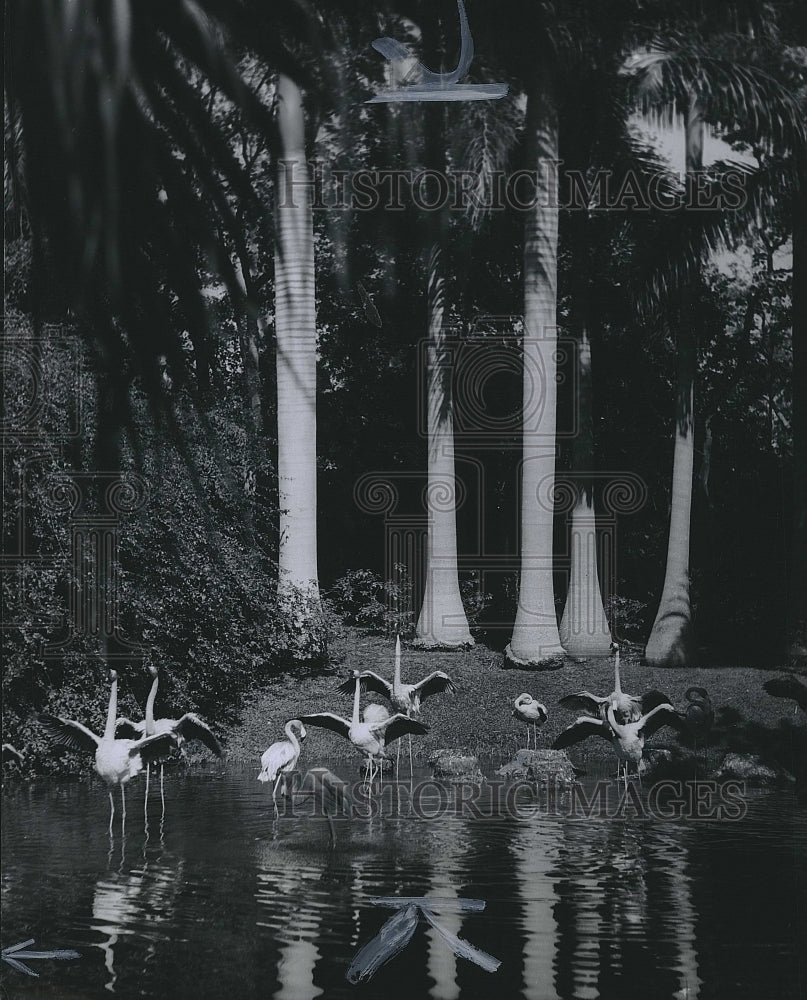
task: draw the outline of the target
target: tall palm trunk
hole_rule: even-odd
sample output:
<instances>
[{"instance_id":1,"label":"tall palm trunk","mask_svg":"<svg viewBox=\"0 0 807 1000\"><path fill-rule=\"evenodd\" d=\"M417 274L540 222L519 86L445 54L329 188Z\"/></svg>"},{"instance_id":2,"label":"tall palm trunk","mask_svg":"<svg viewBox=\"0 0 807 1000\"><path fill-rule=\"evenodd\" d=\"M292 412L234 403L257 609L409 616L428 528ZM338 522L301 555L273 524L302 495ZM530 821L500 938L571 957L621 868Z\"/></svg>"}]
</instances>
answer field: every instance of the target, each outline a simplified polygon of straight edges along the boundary
<instances>
[{"instance_id":1,"label":"tall palm trunk","mask_svg":"<svg viewBox=\"0 0 807 1000\"><path fill-rule=\"evenodd\" d=\"M430 214L426 220L427 240L427 315L428 331L427 356L427 427L428 473L426 500L428 518L426 571L424 597L416 628L418 644L430 647L459 647L473 644L459 589L457 556L456 507L457 496L454 448L452 381L452 359L446 298L446 260L449 225L448 211L444 208ZM439 105L426 108L424 113L426 164L432 170L444 172L446 168L445 110ZM434 38L440 37L440 32L435 29Z\"/></svg>"},{"instance_id":2,"label":"tall palm trunk","mask_svg":"<svg viewBox=\"0 0 807 1000\"><path fill-rule=\"evenodd\" d=\"M680 667L692 665L695 653L690 596L689 558L690 554L690 530L694 457L694 386L697 363L697 348L695 328L694 287L690 284L683 290L678 328L677 367L676 432L673 463L670 527L665 578L660 604L644 654L649 665L661 667ZM686 158L687 186L691 190L697 182L696 175L702 168L704 128L702 113L696 98L692 95L688 104L686 120Z\"/></svg>"},{"instance_id":3,"label":"tall palm trunk","mask_svg":"<svg viewBox=\"0 0 807 1000\"><path fill-rule=\"evenodd\" d=\"M610 655L611 635L603 605L598 572L598 553L595 506L592 484L585 479L593 472L594 450L591 381L591 351L587 328L588 277L583 277L576 290L578 302L573 306L582 314L576 326L577 376L575 383L576 406L579 421L578 430L572 446L572 467L576 497L571 523L571 561L568 593L560 628L560 639L568 655L577 658ZM584 275L588 274L588 262L584 241L587 228L581 220L581 236L576 262Z\"/></svg>"},{"instance_id":4,"label":"tall palm trunk","mask_svg":"<svg viewBox=\"0 0 807 1000\"><path fill-rule=\"evenodd\" d=\"M426 579L424 597L417 625L418 644L431 647L455 647L473 644L459 589L457 559L455 458L454 454L453 407L451 381L450 350L445 322L445 267L444 225L440 225L439 239L430 249L428 265L427 427L428 448L427 512L428 516Z\"/></svg>"},{"instance_id":5,"label":"tall palm trunk","mask_svg":"<svg viewBox=\"0 0 807 1000\"><path fill-rule=\"evenodd\" d=\"M521 564L518 607L511 641L504 653L514 664L552 667L563 652L560 642L554 600L552 556L553 542L556 406L556 343L558 203L557 174L558 152L558 116L553 85L547 71L539 70L528 98L526 126L530 165L538 172L534 206L526 211L524 257L523 415L520 534Z\"/></svg>"},{"instance_id":6,"label":"tall palm trunk","mask_svg":"<svg viewBox=\"0 0 807 1000\"><path fill-rule=\"evenodd\" d=\"M305 155L304 114L301 90L288 76L279 75L277 87L277 128L279 152L275 198L275 320L277 348L278 476L280 518L278 599L282 609L294 623L295 654L301 657L320 655L323 651L317 565L316 400L316 342L313 229L310 189L302 186L309 180Z\"/></svg>"}]
</instances>

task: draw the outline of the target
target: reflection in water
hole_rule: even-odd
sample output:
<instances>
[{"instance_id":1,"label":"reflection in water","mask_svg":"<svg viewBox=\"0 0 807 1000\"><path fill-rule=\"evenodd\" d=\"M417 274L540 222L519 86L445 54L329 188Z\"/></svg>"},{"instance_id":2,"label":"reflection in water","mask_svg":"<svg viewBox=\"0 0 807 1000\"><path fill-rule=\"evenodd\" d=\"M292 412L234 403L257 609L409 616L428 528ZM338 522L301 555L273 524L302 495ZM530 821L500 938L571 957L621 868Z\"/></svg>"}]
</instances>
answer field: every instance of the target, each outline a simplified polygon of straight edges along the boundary
<instances>
[{"instance_id":1,"label":"reflection in water","mask_svg":"<svg viewBox=\"0 0 807 1000\"><path fill-rule=\"evenodd\" d=\"M150 931L157 924L169 921L177 885L181 885L181 864L178 872L146 867L125 874L121 871L108 874L96 883L92 906L92 921L90 929L105 936L106 940L96 946L103 951L105 968L110 976L104 987L114 993L118 975L115 969L115 948L120 938L140 934L144 918L148 919ZM145 958L148 962L155 954L155 940L150 934Z\"/></svg>"},{"instance_id":2,"label":"reflection in water","mask_svg":"<svg viewBox=\"0 0 807 1000\"><path fill-rule=\"evenodd\" d=\"M269 997L338 1000L386 1000L392 998L540 1000L796 1000L799 996L799 956L805 916L799 895L807 874L807 816L785 792L751 795L747 818L734 823L575 819L538 815L522 822L511 818L350 821L331 850L321 824L299 819L268 822L265 798L256 793L253 768L172 781L164 844L159 846L154 821L149 844L128 840L125 852L117 838L110 871L107 837L98 833L108 806L93 786L43 781L3 791L3 937L12 942L29 938L82 952L83 962L43 964L39 981L12 972L15 1000L101 1000L113 993L117 1000L265 1000ZM390 895L434 896L485 899L483 913L439 913L447 929L502 960L494 974L458 957L422 920L407 948L358 989L344 978L357 949L376 934L390 913L368 905L369 898Z\"/></svg>"},{"instance_id":3,"label":"reflection in water","mask_svg":"<svg viewBox=\"0 0 807 1000\"><path fill-rule=\"evenodd\" d=\"M562 880L561 901L557 910L561 931L559 962L561 995L589 1000L616 995L626 998L654 995L698 998L701 986L695 942L695 913L692 900L688 844L690 829L640 821L569 821L563 828L564 840L555 875Z\"/></svg>"},{"instance_id":4,"label":"reflection in water","mask_svg":"<svg viewBox=\"0 0 807 1000\"><path fill-rule=\"evenodd\" d=\"M526 1000L556 1000L555 969L557 946L557 927L555 915L557 900L553 879L553 868L559 851L562 829L559 823L550 821L530 821L522 824L511 846L515 864L517 891L521 901L522 929L525 936L523 952L523 995Z\"/></svg>"},{"instance_id":5,"label":"reflection in water","mask_svg":"<svg viewBox=\"0 0 807 1000\"><path fill-rule=\"evenodd\" d=\"M258 926L271 927L275 932L275 939L280 948L277 966L278 990L272 995L278 1000L313 1000L324 992L314 984L315 969L321 955L316 943L320 937L323 909L314 892L319 875L315 870L302 868L293 873L258 871L256 896L259 907Z\"/></svg>"},{"instance_id":6,"label":"reflection in water","mask_svg":"<svg viewBox=\"0 0 807 1000\"><path fill-rule=\"evenodd\" d=\"M450 898L458 897L459 860L464 844L458 824L452 824L446 831L450 835L441 837L438 843L432 846L431 883L428 895ZM457 957L434 928L429 927L426 932L428 943L427 971L434 983L429 995L436 1000L458 1000L460 992L457 976ZM462 917L461 913L440 912L440 922L449 931L461 937Z\"/></svg>"}]
</instances>

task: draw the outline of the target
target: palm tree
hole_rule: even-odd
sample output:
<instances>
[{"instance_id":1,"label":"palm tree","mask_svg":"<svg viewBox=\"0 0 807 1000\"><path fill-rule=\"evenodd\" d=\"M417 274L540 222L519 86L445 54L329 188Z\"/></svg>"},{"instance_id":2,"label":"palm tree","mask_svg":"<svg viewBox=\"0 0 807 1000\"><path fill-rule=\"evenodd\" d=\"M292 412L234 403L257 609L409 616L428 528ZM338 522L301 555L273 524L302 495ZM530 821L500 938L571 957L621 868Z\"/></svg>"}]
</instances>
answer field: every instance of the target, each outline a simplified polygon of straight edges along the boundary
<instances>
[{"instance_id":1,"label":"palm tree","mask_svg":"<svg viewBox=\"0 0 807 1000\"><path fill-rule=\"evenodd\" d=\"M805 130L793 97L770 77L747 63L741 36L713 37L708 45L702 41L707 26L703 25L697 41L681 40L673 47L660 43L634 61L633 68L645 110L663 111L668 120L677 116L683 118L686 176L684 202L695 210L683 222L687 237L683 252L689 259L676 262L681 272L677 333L676 420L669 535L665 576L659 607L644 654L649 665L670 667L691 665L695 655L689 576L690 527L695 430L694 391L697 360L696 308L701 263L715 245L706 226L698 225L697 192L702 175L705 120L728 127L740 122L754 134L766 136L767 141L798 147Z\"/></svg>"},{"instance_id":2,"label":"palm tree","mask_svg":"<svg viewBox=\"0 0 807 1000\"><path fill-rule=\"evenodd\" d=\"M525 133L527 167L538 172L533 205L525 211L524 261L523 436L522 445L520 531L521 566L518 605L513 633L505 655L517 665L556 667L563 652L555 609L552 565L555 479L558 229L559 215L558 184L560 95L572 90L580 73L592 60L599 63L604 48L610 55L624 48L635 5L629 0L617 8L582 1L566 6L561 16L555 3L535 3L527 17L518 21L519 37L510 36L527 99ZM578 629L570 610L583 594L597 621L604 621L596 572L575 576L570 609L565 631L569 636ZM582 508L577 511L578 543L590 542L595 525ZM585 345L579 356L586 361Z\"/></svg>"},{"instance_id":3,"label":"palm tree","mask_svg":"<svg viewBox=\"0 0 807 1000\"><path fill-rule=\"evenodd\" d=\"M650 666L685 666L693 662L695 651L689 585L690 528L695 435L694 402L694 388L697 359L695 316L692 293L685 289L682 298L678 332L676 393L677 403L669 536L665 577L659 609L646 647L645 656ZM697 97L691 93L686 108L685 124L687 189L692 191L703 166L704 121Z\"/></svg>"},{"instance_id":4,"label":"palm tree","mask_svg":"<svg viewBox=\"0 0 807 1000\"><path fill-rule=\"evenodd\" d=\"M314 235L305 146L305 119L301 89L288 75L280 73L277 80L276 107L278 150L275 196L275 325L277 345L278 477L280 516L278 598L289 620L293 621L297 655L319 656L324 649L317 566L316 411L316 310L314 280Z\"/></svg>"},{"instance_id":5,"label":"palm tree","mask_svg":"<svg viewBox=\"0 0 807 1000\"><path fill-rule=\"evenodd\" d=\"M552 555L553 543L556 410L558 186L558 114L555 82L551 69L539 63L528 88L526 122L527 161L537 174L532 206L525 213L524 243L523 374L522 411L523 429L521 475L520 549L521 563L518 604L512 637L505 651L507 658L518 665L543 666L553 665L563 653L559 635L554 600Z\"/></svg>"},{"instance_id":6,"label":"palm tree","mask_svg":"<svg viewBox=\"0 0 807 1000\"><path fill-rule=\"evenodd\" d=\"M426 387L428 468L426 494L428 521L424 596L416 627L418 645L429 647L466 647L473 643L459 588L456 520L457 490L454 445L452 382L452 339L448 309L446 272L449 231L449 217L446 207L431 214L431 220L426 220L427 240L427 316ZM446 110L439 105L425 109L424 124L427 167L444 172L446 168ZM432 37L439 38L436 29Z\"/></svg>"},{"instance_id":7,"label":"palm tree","mask_svg":"<svg viewBox=\"0 0 807 1000\"><path fill-rule=\"evenodd\" d=\"M443 218L437 222L438 230L436 242L432 244L428 257L427 293L428 302L427 387L427 424L428 476L426 494L428 517L426 575L424 597L416 628L418 644L430 647L459 647L473 644L459 589L457 559L456 505L457 493L455 473L450 331L446 321L445 280L445 215L440 213Z\"/></svg>"}]
</instances>

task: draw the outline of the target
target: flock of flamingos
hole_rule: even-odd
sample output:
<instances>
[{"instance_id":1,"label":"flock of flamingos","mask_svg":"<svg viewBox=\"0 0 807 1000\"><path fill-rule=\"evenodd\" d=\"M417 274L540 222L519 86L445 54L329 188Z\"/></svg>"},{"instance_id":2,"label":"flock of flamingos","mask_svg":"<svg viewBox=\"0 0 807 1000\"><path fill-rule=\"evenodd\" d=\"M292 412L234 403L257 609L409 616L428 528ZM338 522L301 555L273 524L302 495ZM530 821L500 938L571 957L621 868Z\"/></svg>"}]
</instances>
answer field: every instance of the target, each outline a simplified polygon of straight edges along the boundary
<instances>
[{"instance_id":1,"label":"flock of flamingos","mask_svg":"<svg viewBox=\"0 0 807 1000\"><path fill-rule=\"evenodd\" d=\"M275 810L278 787L296 767L307 725L329 729L351 743L366 759L370 785L388 760L385 748L408 734L411 772L412 736L429 732L419 718L422 701L430 697L456 689L449 675L437 670L415 684L405 683L401 677L401 638L396 639L393 677L390 681L371 671L354 671L339 687L340 692L353 694L353 708L350 720L330 711L303 715L286 723L285 738L272 744L262 755L258 781L272 783L272 797ZM163 762L168 754L190 740L198 740L219 757L223 749L207 724L193 712L176 719L155 718L154 709L159 681L159 669L149 666L153 679L142 721L136 722L117 716L117 673L110 670L110 695L104 732L100 737L78 721L43 714L38 720L54 746L94 753L95 770L109 788L111 835L115 809L112 788L121 788L122 822L126 817L125 785L146 768L146 797L151 763ZM554 740L553 749L563 749L595 735L609 741L618 759L617 777L627 781L630 764L638 775L646 739L665 726L671 726L697 740L706 740L715 717L706 689L692 686L686 692L686 709L678 712L662 692L652 689L639 696L627 694L621 689L619 649L616 645L614 691L601 697L584 690L560 699L559 706L583 713ZM527 748L536 746L536 730L548 720L547 708L526 692L515 699L513 715L527 725ZM770 695L793 699L801 709L807 711L807 687L792 677L771 679L763 685ZM368 704L361 713L361 691L366 689L389 700L393 713L378 703ZM3 760L21 763L24 754L4 743Z\"/></svg>"}]
</instances>

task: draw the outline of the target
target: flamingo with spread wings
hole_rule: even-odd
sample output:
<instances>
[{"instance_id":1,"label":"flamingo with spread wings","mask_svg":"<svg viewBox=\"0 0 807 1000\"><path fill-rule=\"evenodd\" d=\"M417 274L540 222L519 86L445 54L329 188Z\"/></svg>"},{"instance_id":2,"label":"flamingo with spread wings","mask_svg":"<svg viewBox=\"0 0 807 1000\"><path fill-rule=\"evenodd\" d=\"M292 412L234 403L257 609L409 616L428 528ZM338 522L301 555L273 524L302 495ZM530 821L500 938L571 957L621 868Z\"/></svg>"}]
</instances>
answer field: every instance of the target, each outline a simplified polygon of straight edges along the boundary
<instances>
[{"instance_id":1,"label":"flamingo with spread wings","mask_svg":"<svg viewBox=\"0 0 807 1000\"><path fill-rule=\"evenodd\" d=\"M610 705L616 703L615 716L618 722L622 724L636 722L645 714L657 706L669 704L669 697L654 688L639 696L630 695L622 691L620 673L620 651L618 646L614 644L616 650L614 663L615 681L614 690L606 696L600 696L584 691L561 698L558 704L565 708L584 712L604 722Z\"/></svg>"},{"instance_id":2,"label":"flamingo with spread wings","mask_svg":"<svg viewBox=\"0 0 807 1000\"><path fill-rule=\"evenodd\" d=\"M360 701L361 683L357 676L352 682L354 686L354 696L352 718L348 720L331 712L318 713L299 716L303 724L329 729L347 740L363 754L367 757L370 765L370 782L381 768L380 761L385 755L385 746L406 734L422 735L428 732L428 727L400 712L376 721L362 721L360 714Z\"/></svg>"},{"instance_id":3,"label":"flamingo with spread wings","mask_svg":"<svg viewBox=\"0 0 807 1000\"><path fill-rule=\"evenodd\" d=\"M122 816L122 832L124 827L126 815L125 784L142 771L144 765L168 752L173 742L173 736L167 732L144 736L138 739L116 738L115 731L118 680L116 671L112 670L110 674L111 685L105 730L100 737L79 722L45 714L38 719L54 745L81 751L95 751L95 770L108 786L111 811L109 827L110 837L113 829L114 810L113 787L119 786L121 790Z\"/></svg>"},{"instance_id":4,"label":"flamingo with spread wings","mask_svg":"<svg viewBox=\"0 0 807 1000\"><path fill-rule=\"evenodd\" d=\"M597 736L610 741L619 761L617 778L623 774L627 784L629 763L635 763L637 775L646 740L664 726L668 725L685 732L686 727L682 716L668 703L658 705L637 720L621 724L616 717L617 702L613 701L606 707L606 720L587 717L581 717L559 735L553 744L553 749L562 749L581 742L591 736Z\"/></svg>"}]
</instances>

